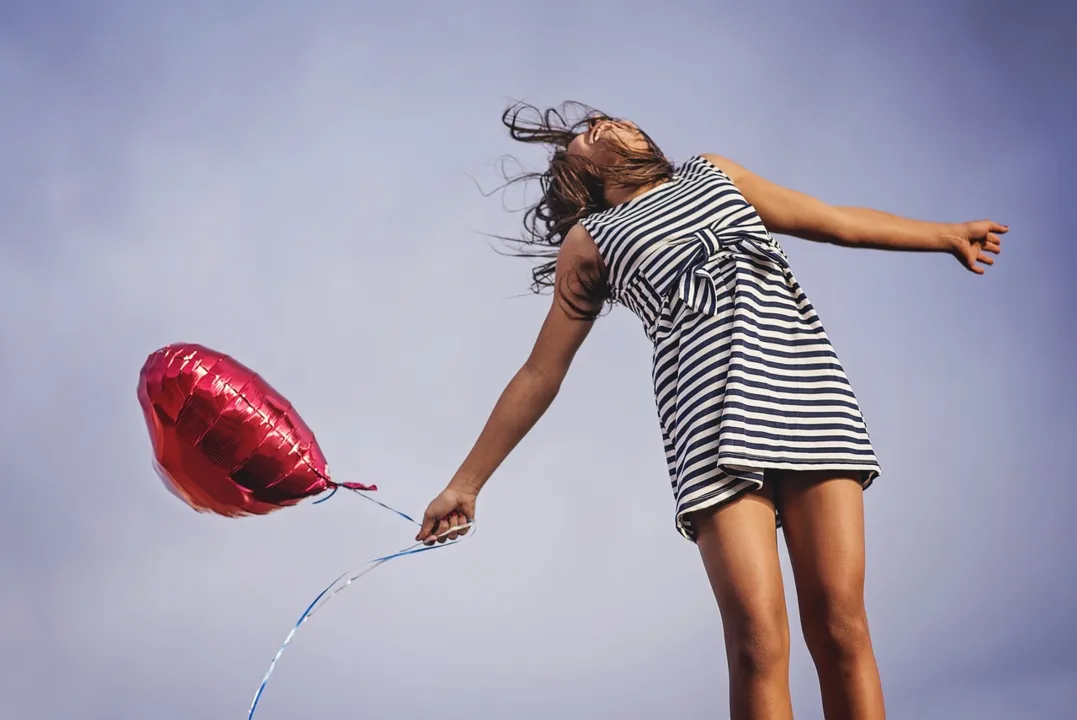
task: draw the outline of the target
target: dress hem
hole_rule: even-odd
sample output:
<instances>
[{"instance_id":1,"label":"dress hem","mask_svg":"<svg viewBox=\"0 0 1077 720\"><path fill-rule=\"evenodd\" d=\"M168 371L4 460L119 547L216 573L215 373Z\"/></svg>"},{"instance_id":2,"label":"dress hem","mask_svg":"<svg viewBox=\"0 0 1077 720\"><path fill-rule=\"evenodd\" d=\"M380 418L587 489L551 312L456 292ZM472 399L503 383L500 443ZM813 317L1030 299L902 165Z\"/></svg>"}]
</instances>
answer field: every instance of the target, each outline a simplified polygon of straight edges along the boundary
<instances>
[{"instance_id":1,"label":"dress hem","mask_svg":"<svg viewBox=\"0 0 1077 720\"><path fill-rule=\"evenodd\" d=\"M763 481L752 477L742 477L743 474L756 473L767 470L818 471L822 470L841 471L855 471L861 474L859 480L862 490L867 490L881 473L881 468L877 462L856 463L825 461L815 463L803 462L771 462L740 457L735 460L720 460L717 464L719 472L730 480L728 484L714 490L693 502L691 507L683 508L678 502L675 514L675 525L679 534L692 543L696 542L695 534L686 520L686 516L730 503L748 493L757 491L763 487ZM775 509L775 529L782 526L780 515Z\"/></svg>"}]
</instances>

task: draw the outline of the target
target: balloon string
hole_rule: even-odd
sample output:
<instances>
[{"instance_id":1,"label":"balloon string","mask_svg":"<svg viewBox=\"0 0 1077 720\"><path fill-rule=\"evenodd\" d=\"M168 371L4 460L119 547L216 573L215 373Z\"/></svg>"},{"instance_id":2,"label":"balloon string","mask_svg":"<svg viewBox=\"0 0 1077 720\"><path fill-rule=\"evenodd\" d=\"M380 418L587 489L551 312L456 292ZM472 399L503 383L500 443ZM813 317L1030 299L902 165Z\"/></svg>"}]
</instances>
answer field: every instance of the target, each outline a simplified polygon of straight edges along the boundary
<instances>
[{"instance_id":1,"label":"balloon string","mask_svg":"<svg viewBox=\"0 0 1077 720\"><path fill-rule=\"evenodd\" d=\"M368 495L366 490L356 488L352 488L345 485L333 485L331 490L328 495L313 502L312 504L318 504L327 501L333 497L342 486L373 503L374 503L385 509L390 511L418 526L422 524L401 511L386 504Z\"/></svg>"},{"instance_id":2,"label":"balloon string","mask_svg":"<svg viewBox=\"0 0 1077 720\"><path fill-rule=\"evenodd\" d=\"M421 527L421 523L401 511L386 504L370 496L366 491L348 488L354 493L379 506L394 513L415 525Z\"/></svg>"},{"instance_id":3,"label":"balloon string","mask_svg":"<svg viewBox=\"0 0 1077 720\"><path fill-rule=\"evenodd\" d=\"M331 490L328 495L322 498L316 500L311 504L319 504L324 502L330 499L338 492L339 486L333 485Z\"/></svg>"},{"instance_id":4,"label":"balloon string","mask_svg":"<svg viewBox=\"0 0 1077 720\"><path fill-rule=\"evenodd\" d=\"M252 719L261 698L278 662L289 644L300 628L334 597L360 578L388 561L398 558L447 547L459 541L453 541L443 544L427 545L423 540L400 551L368 561L349 570L338 577L316 596L299 618L288 634L275 655L254 697L248 713L248 720ZM473 529L475 525L474 520L464 524L452 527L435 537L439 541L454 533L467 529ZM361 491L355 491L360 495L410 521L418 525L417 522L402 512L370 497Z\"/></svg>"}]
</instances>

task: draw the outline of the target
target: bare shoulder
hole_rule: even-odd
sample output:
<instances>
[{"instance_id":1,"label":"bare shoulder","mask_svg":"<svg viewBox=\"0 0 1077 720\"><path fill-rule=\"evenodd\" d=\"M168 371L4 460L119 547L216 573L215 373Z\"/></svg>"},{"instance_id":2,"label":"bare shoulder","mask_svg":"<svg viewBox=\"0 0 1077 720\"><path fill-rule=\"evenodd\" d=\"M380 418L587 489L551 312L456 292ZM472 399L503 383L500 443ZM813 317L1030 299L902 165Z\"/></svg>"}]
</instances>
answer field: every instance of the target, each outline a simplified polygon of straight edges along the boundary
<instances>
[{"instance_id":1,"label":"bare shoulder","mask_svg":"<svg viewBox=\"0 0 1077 720\"><path fill-rule=\"evenodd\" d=\"M700 156L709 162L727 175L734 184L745 177L748 173L747 169L727 157L711 153L702 153Z\"/></svg>"},{"instance_id":2,"label":"bare shoulder","mask_svg":"<svg viewBox=\"0 0 1077 720\"><path fill-rule=\"evenodd\" d=\"M771 232L825 242L833 242L844 235L846 219L837 209L807 194L788 188L766 179L725 157L713 154L701 155L723 171L742 194L747 202L754 207L764 224Z\"/></svg>"},{"instance_id":3,"label":"bare shoulder","mask_svg":"<svg viewBox=\"0 0 1077 720\"><path fill-rule=\"evenodd\" d=\"M601 311L608 296L607 273L599 248L585 227L577 223L566 235L559 250L555 270L554 314L577 319L595 319Z\"/></svg>"},{"instance_id":4,"label":"bare shoulder","mask_svg":"<svg viewBox=\"0 0 1077 720\"><path fill-rule=\"evenodd\" d=\"M558 255L558 265L562 267L578 267L601 266L602 262L598 247L588 231L582 224L577 223L566 235L561 245Z\"/></svg>"}]
</instances>

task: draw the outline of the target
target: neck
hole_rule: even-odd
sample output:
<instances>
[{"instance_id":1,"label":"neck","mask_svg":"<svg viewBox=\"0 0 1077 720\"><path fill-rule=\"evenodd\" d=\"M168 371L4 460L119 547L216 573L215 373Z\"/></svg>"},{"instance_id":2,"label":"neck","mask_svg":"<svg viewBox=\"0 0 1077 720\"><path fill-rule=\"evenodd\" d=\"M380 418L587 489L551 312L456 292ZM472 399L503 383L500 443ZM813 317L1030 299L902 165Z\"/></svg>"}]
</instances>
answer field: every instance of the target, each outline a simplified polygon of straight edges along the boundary
<instances>
[{"instance_id":1,"label":"neck","mask_svg":"<svg viewBox=\"0 0 1077 720\"><path fill-rule=\"evenodd\" d=\"M639 186L610 185L605 189L604 198L610 207L616 206L629 201L642 194L666 182L666 180L659 181Z\"/></svg>"}]
</instances>

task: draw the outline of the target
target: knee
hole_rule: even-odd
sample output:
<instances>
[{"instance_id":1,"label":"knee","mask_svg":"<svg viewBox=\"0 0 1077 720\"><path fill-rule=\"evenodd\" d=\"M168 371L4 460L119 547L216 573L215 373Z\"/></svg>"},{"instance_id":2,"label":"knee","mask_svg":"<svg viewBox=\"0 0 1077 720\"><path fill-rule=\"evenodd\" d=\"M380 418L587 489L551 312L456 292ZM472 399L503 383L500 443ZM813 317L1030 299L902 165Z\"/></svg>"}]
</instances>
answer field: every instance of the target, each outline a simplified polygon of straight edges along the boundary
<instances>
[{"instance_id":1,"label":"knee","mask_svg":"<svg viewBox=\"0 0 1077 720\"><path fill-rule=\"evenodd\" d=\"M861 593L831 593L815 599L802 608L802 623L806 642L815 660L825 659L830 662L838 662L858 657L871 652L871 643L866 610Z\"/></svg>"},{"instance_id":2,"label":"knee","mask_svg":"<svg viewBox=\"0 0 1077 720\"><path fill-rule=\"evenodd\" d=\"M789 656L789 630L783 616L776 615L772 617L738 618L737 622L727 625L725 635L730 672L735 676L749 676L764 677L784 672Z\"/></svg>"}]
</instances>

